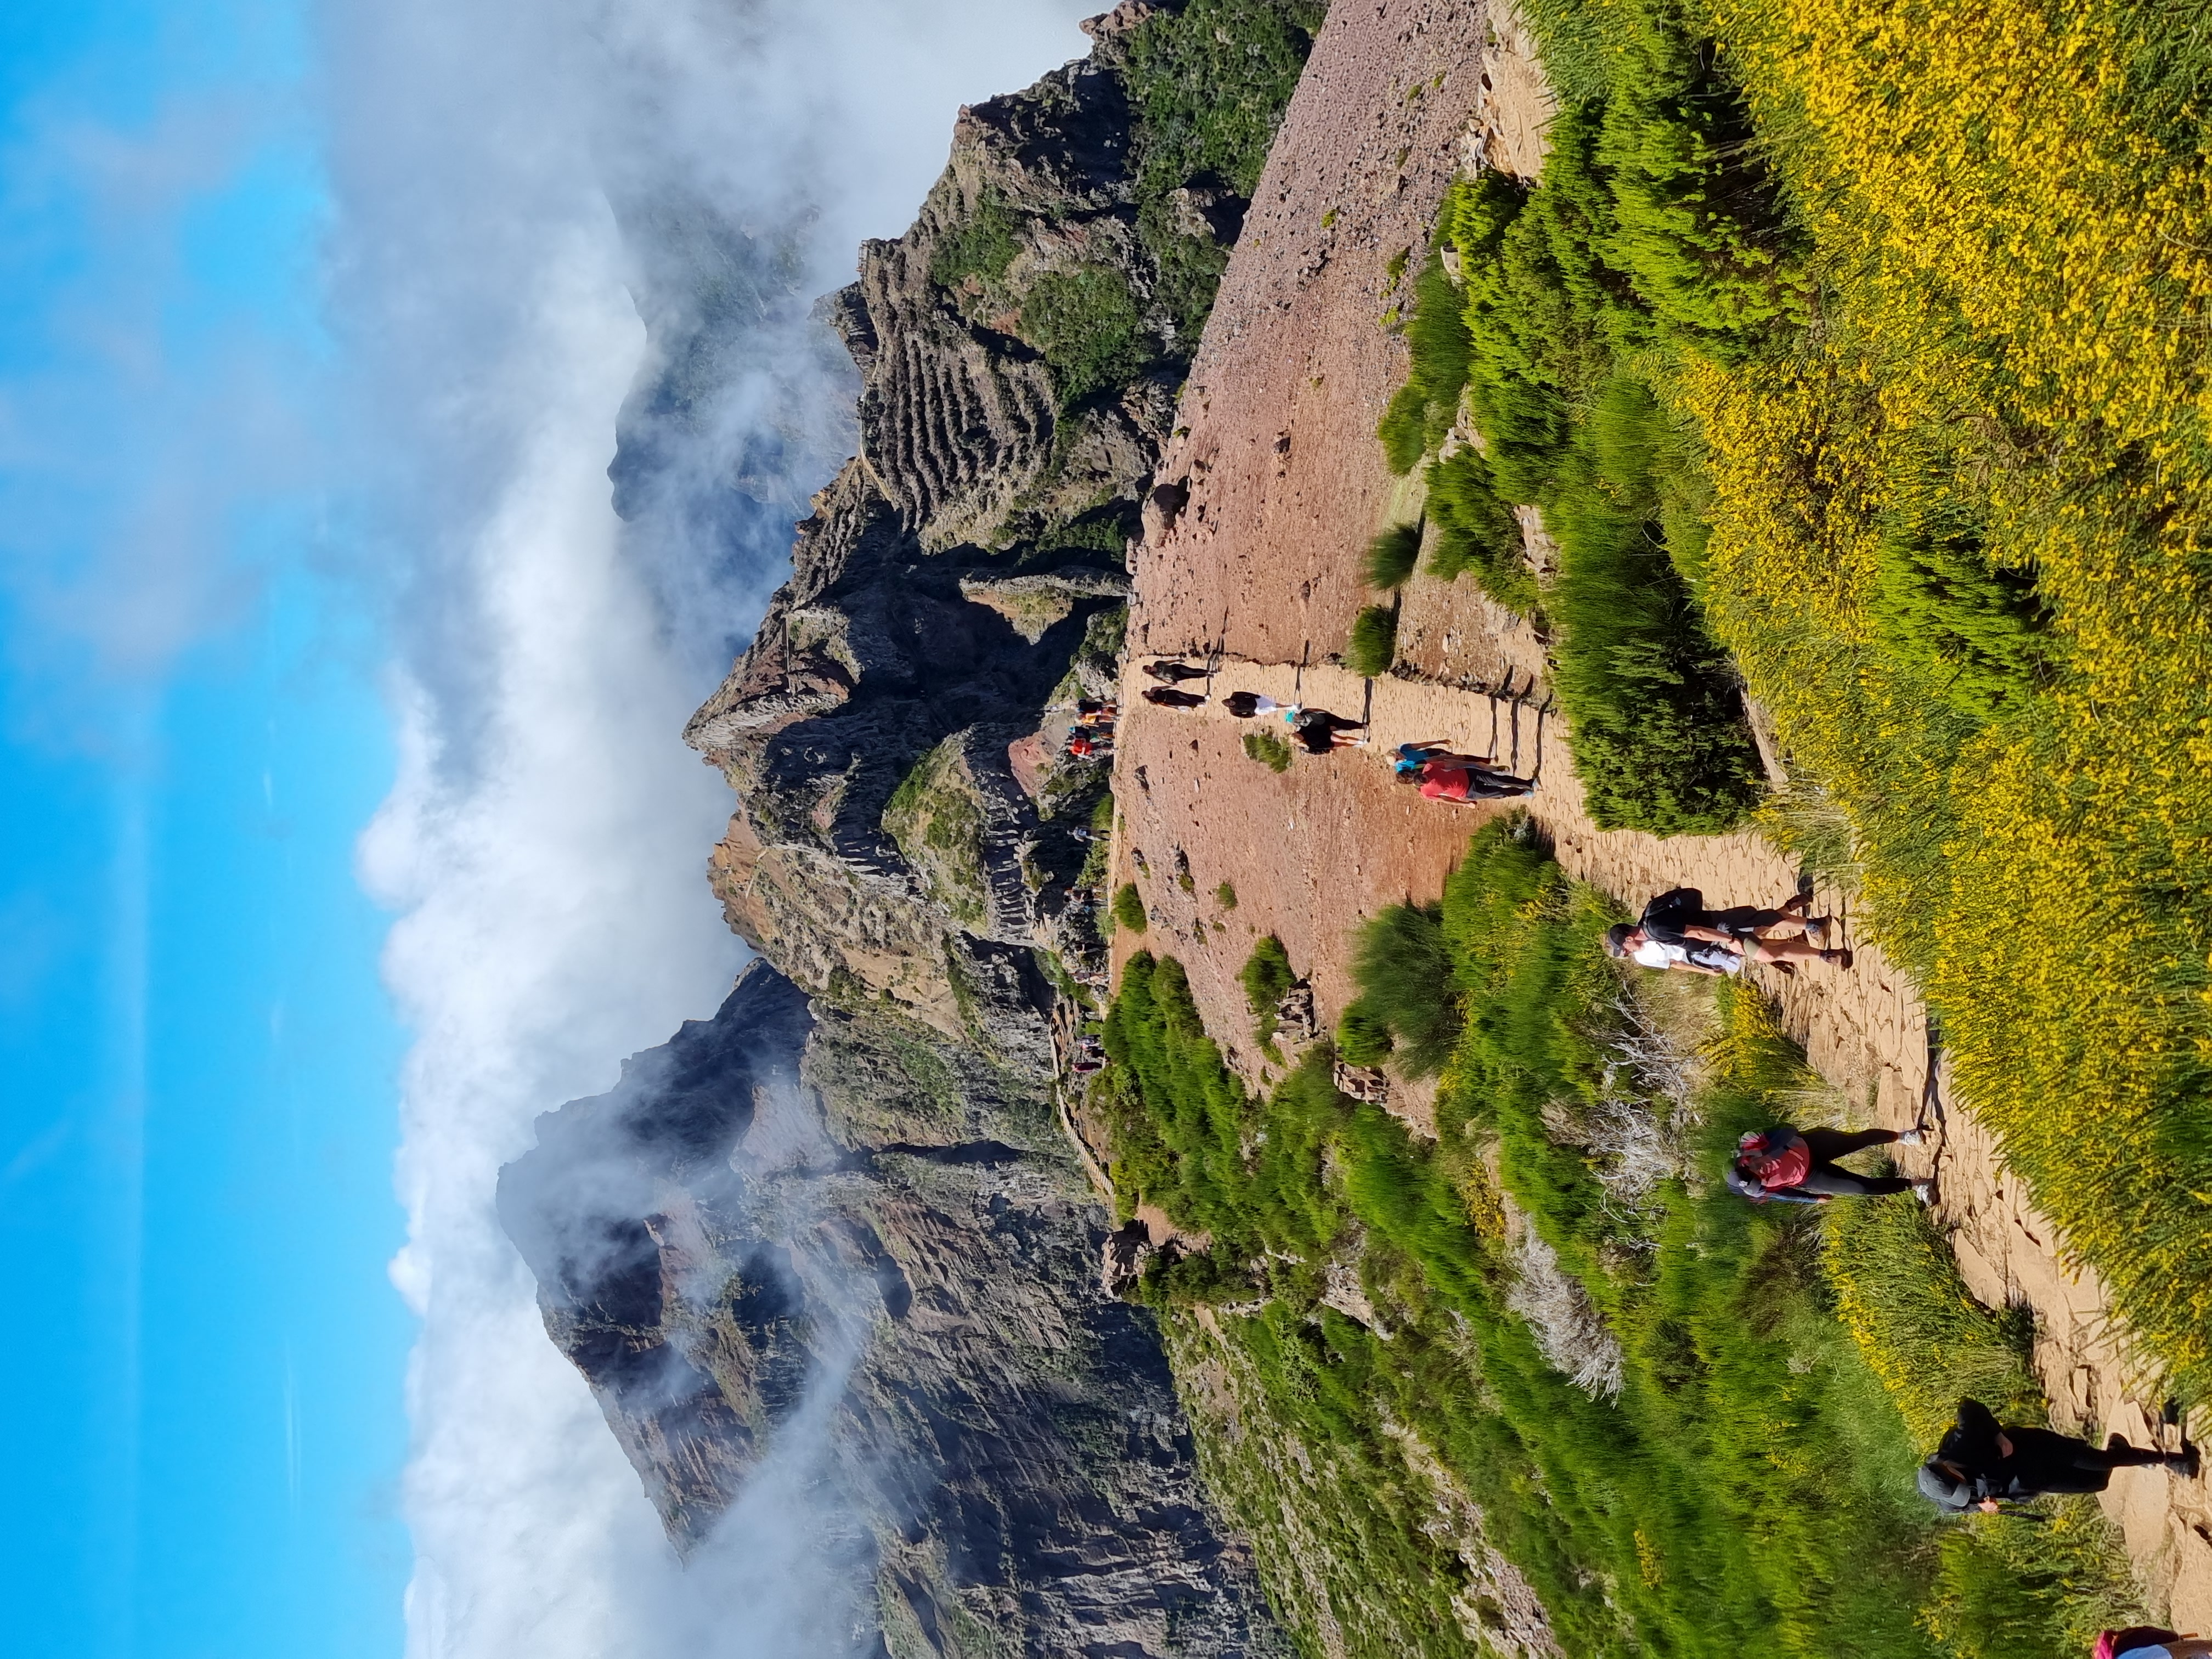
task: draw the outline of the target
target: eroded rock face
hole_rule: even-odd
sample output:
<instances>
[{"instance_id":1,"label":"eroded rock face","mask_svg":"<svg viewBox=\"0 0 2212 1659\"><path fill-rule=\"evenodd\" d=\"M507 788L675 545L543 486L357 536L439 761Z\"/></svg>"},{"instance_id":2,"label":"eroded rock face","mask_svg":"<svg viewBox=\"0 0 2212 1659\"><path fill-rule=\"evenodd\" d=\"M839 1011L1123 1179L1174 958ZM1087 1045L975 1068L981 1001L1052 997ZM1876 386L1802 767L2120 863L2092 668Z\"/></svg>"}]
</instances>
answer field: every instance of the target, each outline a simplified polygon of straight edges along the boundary
<instances>
[{"instance_id":1,"label":"eroded rock face","mask_svg":"<svg viewBox=\"0 0 2212 1659\"><path fill-rule=\"evenodd\" d=\"M1213 257L1235 237L1246 204L1214 176L1193 179L1144 208L1138 161L1144 133L1128 91L1133 31L1159 26L1156 8L1133 3L1093 22L1094 52L1026 90L962 111L948 166L905 236L863 246L858 280L823 307L859 372L858 453L819 495L799 531L791 580L774 599L754 643L687 727L686 738L728 777L740 804L711 870L732 926L811 992L881 996L943 1032L970 1036L1005 1059L1041 1045L1036 989L991 947L1048 948L1080 975L1103 962L1097 931L1066 902L1087 848L1076 834L1102 784L1063 764L1035 776L1036 756L1059 757L1067 701L1110 692L1128 539L1139 532L1188 350L1187 288L1168 295L1161 260ZM938 787L951 745L966 808L939 799L933 857L918 858L894 834L894 797L925 767Z\"/></svg>"},{"instance_id":2,"label":"eroded rock face","mask_svg":"<svg viewBox=\"0 0 2212 1659\"><path fill-rule=\"evenodd\" d=\"M1280 1653L1243 1547L1224 1533L1198 1486L1189 1437L1150 1316L1097 1292L1096 1267L1107 1231L1041 1092L961 1046L897 1016L819 1008L764 963L754 966L717 1015L629 1063L617 1089L541 1119L539 1147L504 1172L500 1212L538 1278L548 1330L586 1376L674 1540L688 1549L707 1538L779 1431L803 1409L830 1422L835 1490L805 1517L873 1570L854 1596L853 1651L921 1656L997 1653L1221 1656Z\"/></svg>"},{"instance_id":3,"label":"eroded rock face","mask_svg":"<svg viewBox=\"0 0 2212 1659\"><path fill-rule=\"evenodd\" d=\"M816 496L757 635L684 735L732 783L738 805L709 872L732 926L763 955L719 1014L631 1063L617 1091L542 1118L539 1147L505 1172L501 1214L537 1277L548 1332L584 1373L678 1547L708 1540L766 1460L817 1431L830 1439L822 1548L869 1565L853 1607L823 1610L858 1652L906 1656L1285 1654L1243 1548L1206 1501L1155 1324L1099 1285L1108 1225L1051 1105L1053 972L1094 981L1105 960L1090 902L1076 892L1105 769L1068 759L1061 738L1075 698L1114 693L1126 568L1203 304L1191 272L1218 268L1246 204L1218 178L1152 179L1141 202L1128 76L1134 32L1177 20L1180 9L1131 0L1091 26L1095 51L1024 92L962 112L949 166L905 237L863 247L858 280L820 307L858 371L857 453ZM664 384L636 400L616 480L634 502L674 441L701 429L726 307L670 307ZM719 242L690 250L686 269L725 270Z\"/></svg>"}]
</instances>

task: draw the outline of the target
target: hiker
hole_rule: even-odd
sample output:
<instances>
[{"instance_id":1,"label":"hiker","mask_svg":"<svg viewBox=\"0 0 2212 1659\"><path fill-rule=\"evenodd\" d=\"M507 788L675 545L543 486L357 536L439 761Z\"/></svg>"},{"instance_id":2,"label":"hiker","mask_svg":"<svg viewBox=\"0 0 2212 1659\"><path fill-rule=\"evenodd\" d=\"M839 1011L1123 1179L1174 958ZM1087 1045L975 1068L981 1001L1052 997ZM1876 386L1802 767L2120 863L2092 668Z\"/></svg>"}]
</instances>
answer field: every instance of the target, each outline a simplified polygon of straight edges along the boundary
<instances>
[{"instance_id":1,"label":"hiker","mask_svg":"<svg viewBox=\"0 0 2212 1659\"><path fill-rule=\"evenodd\" d=\"M1173 660L1162 660L1146 665L1142 671L1150 678L1166 684L1176 684L1193 679L1204 679L1209 678L1207 671Z\"/></svg>"},{"instance_id":2,"label":"hiker","mask_svg":"<svg viewBox=\"0 0 2212 1659\"><path fill-rule=\"evenodd\" d=\"M1686 945L1694 940L1723 943L1773 937L1775 930L1793 930L1816 947L1826 945L1833 917L1809 917L1810 893L1798 893L1774 909L1740 905L1716 910L1706 908L1702 893L1696 888L1677 887L1649 901L1637 925L1646 937L1667 945Z\"/></svg>"},{"instance_id":3,"label":"hiker","mask_svg":"<svg viewBox=\"0 0 2212 1659\"><path fill-rule=\"evenodd\" d=\"M1267 696L1245 691L1238 691L1228 695L1223 701L1223 706L1233 717L1248 720L1258 714L1273 713L1286 706Z\"/></svg>"},{"instance_id":4,"label":"hiker","mask_svg":"<svg viewBox=\"0 0 2212 1659\"><path fill-rule=\"evenodd\" d=\"M1292 728L1294 739L1310 753L1323 756L1336 748L1365 746L1365 736L1352 737L1346 734L1365 732L1365 722L1346 720L1325 710L1293 704L1284 707L1285 718Z\"/></svg>"},{"instance_id":5,"label":"hiker","mask_svg":"<svg viewBox=\"0 0 2212 1659\"><path fill-rule=\"evenodd\" d=\"M1449 764L1478 766L1494 770L1498 769L1493 757L1466 755L1452 751L1443 741L1402 742L1394 750L1393 768L1400 776L1417 775L1424 766L1432 762Z\"/></svg>"},{"instance_id":6,"label":"hiker","mask_svg":"<svg viewBox=\"0 0 2212 1659\"><path fill-rule=\"evenodd\" d=\"M1534 793L1534 781L1517 777L1498 765L1493 757L1461 754L1449 750L1440 741L1400 744L1394 751L1393 775L1401 781L1419 783L1426 798L1455 801L1520 798Z\"/></svg>"},{"instance_id":7,"label":"hiker","mask_svg":"<svg viewBox=\"0 0 2212 1659\"><path fill-rule=\"evenodd\" d=\"M1932 1183L1900 1177L1867 1177L1838 1167L1837 1159L1878 1145L1919 1146L1923 1138L1917 1129L1897 1132L1876 1129L1852 1132L1818 1127L1802 1131L1780 1125L1742 1135L1725 1176L1727 1186L1755 1203L1776 1202L1808 1204L1838 1197L1869 1197L1911 1192L1925 1202L1932 1201Z\"/></svg>"},{"instance_id":8,"label":"hiker","mask_svg":"<svg viewBox=\"0 0 2212 1659\"><path fill-rule=\"evenodd\" d=\"M2092 1659L2212 1659L2212 1642L2193 1633L2186 1636L2158 1626L2138 1626L2100 1632L2092 1653Z\"/></svg>"},{"instance_id":9,"label":"hiker","mask_svg":"<svg viewBox=\"0 0 2212 1659\"><path fill-rule=\"evenodd\" d=\"M1739 973L1747 960L1778 967L1785 973L1794 973L1796 963L1815 960L1848 969L1855 960L1849 948L1819 948L1802 937L1791 939L1692 938L1684 944L1670 944L1651 936L1639 924L1614 924L1602 938L1608 955L1660 970L1678 969L1698 973L1729 975Z\"/></svg>"},{"instance_id":10,"label":"hiker","mask_svg":"<svg viewBox=\"0 0 2212 1659\"><path fill-rule=\"evenodd\" d=\"M1077 759L1104 758L1111 750L1110 735L1089 733L1072 727L1066 750L1069 757Z\"/></svg>"},{"instance_id":11,"label":"hiker","mask_svg":"<svg viewBox=\"0 0 2212 1659\"><path fill-rule=\"evenodd\" d=\"M1442 756L1430 759L1412 770L1394 768L1395 775L1401 781L1418 783L1420 793L1426 799L1465 804L1485 800L1518 799L1534 795L1536 786L1533 780L1517 777L1467 757Z\"/></svg>"},{"instance_id":12,"label":"hiker","mask_svg":"<svg viewBox=\"0 0 2212 1659\"><path fill-rule=\"evenodd\" d=\"M1158 706L1188 709L1201 707L1209 701L1206 696L1187 692L1162 685L1147 688L1143 694L1145 700Z\"/></svg>"},{"instance_id":13,"label":"hiker","mask_svg":"<svg viewBox=\"0 0 2212 1659\"><path fill-rule=\"evenodd\" d=\"M2104 1491L2115 1468L2158 1465L2183 1478L2195 1478L2199 1468L2197 1451L2190 1446L2175 1454L2135 1447L2114 1434L2101 1451L2083 1440L2041 1428L2000 1425L1986 1407L1970 1398L1960 1400L1955 1423L1917 1474L1918 1490L1940 1507L1959 1514L1972 1509L1996 1513L2001 1500L2021 1500L2048 1493L2092 1493Z\"/></svg>"},{"instance_id":14,"label":"hiker","mask_svg":"<svg viewBox=\"0 0 2212 1659\"><path fill-rule=\"evenodd\" d=\"M1115 720L1117 713L1116 705L1109 701L1081 697L1075 707L1078 724L1092 726L1111 726Z\"/></svg>"}]
</instances>

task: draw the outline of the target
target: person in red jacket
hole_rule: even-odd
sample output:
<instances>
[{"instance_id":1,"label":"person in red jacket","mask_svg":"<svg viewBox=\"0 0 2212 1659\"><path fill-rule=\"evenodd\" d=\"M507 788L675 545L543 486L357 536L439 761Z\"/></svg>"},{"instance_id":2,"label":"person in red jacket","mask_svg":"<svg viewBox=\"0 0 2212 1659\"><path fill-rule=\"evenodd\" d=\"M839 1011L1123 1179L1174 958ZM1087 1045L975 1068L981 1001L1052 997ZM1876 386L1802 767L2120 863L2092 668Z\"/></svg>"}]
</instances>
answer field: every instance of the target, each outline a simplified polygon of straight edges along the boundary
<instances>
[{"instance_id":1,"label":"person in red jacket","mask_svg":"<svg viewBox=\"0 0 2212 1659\"><path fill-rule=\"evenodd\" d=\"M1917 1146L1922 1139L1917 1130L1898 1132L1874 1129L1852 1132L1817 1127L1802 1132L1784 1124L1742 1135L1725 1179L1729 1188L1754 1202L1815 1203L1837 1197L1886 1195L1911 1191L1924 1202L1932 1201L1931 1183L1898 1177L1867 1177L1838 1167L1835 1160L1871 1146L1893 1144Z\"/></svg>"}]
</instances>

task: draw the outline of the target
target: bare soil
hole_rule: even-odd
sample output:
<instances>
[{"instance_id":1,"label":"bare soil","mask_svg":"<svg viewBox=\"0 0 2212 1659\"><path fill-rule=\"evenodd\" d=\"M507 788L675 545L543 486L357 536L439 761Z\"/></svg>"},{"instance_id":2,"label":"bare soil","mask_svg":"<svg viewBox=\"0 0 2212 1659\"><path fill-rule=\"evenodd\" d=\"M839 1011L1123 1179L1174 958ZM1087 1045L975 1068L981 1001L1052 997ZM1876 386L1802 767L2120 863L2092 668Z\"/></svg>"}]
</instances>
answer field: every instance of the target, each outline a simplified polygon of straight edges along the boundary
<instances>
[{"instance_id":1,"label":"bare soil","mask_svg":"<svg viewBox=\"0 0 2212 1659\"><path fill-rule=\"evenodd\" d=\"M1253 1019L1237 976L1258 936L1273 933L1314 986L1322 1022L1332 1024L1348 999L1350 939L1358 922L1388 902L1432 898L1489 808L1430 803L1392 780L1382 751L1401 741L1437 739L1540 769L1533 811L1567 869L1633 907L1665 887L1694 884L1717 902L1777 902L1795 886L1795 869L1756 835L1668 839L1596 829L1588 819L1559 720L1495 694L1542 680L1543 642L1472 589L1417 575L1405 593L1399 671L1366 683L1334 662L1362 605L1361 552L1374 532L1419 514L1419 487L1388 473L1374 427L1404 373L1404 344L1389 325L1455 168L1481 154L1524 170L1540 147L1541 84L1510 62L1515 31L1491 46L1481 8L1434 0L1366 0L1334 7L1260 186L1194 368L1161 477L1188 482L1188 506L1139 550L1115 785L1121 811L1113 880L1135 880L1153 920L1144 939L1116 938L1116 968L1140 944L1184 961L1204 1016L1255 1085L1275 1074L1249 1037ZM1758 974L1815 1067L1849 1097L1859 1121L1940 1130L1902 1158L1909 1173L1934 1174L1963 1272L1985 1302L2027 1301L2039 1315L2039 1364L2061 1423L2168 1445L2148 1368L2131 1354L2096 1276L2069 1264L2063 1238L2031 1206L1988 1134L1931 1066L1927 1016L1914 986L1860 935L1854 967ZM1136 664L1164 653L1204 660L1219 664L1212 690L1249 690L1371 720L1372 749L1297 759L1280 775L1245 757L1240 739L1259 723L1143 705ZM2154 1469L2120 1471L2106 1497L2149 1590L2181 1629L2212 1629L2212 1492ZM1394 1106L1419 1127L1427 1105L1418 1091L1395 1091ZM1817 907L1849 916L1842 895L1821 893ZM1214 897L1224 880L1236 890L1233 910Z\"/></svg>"}]
</instances>

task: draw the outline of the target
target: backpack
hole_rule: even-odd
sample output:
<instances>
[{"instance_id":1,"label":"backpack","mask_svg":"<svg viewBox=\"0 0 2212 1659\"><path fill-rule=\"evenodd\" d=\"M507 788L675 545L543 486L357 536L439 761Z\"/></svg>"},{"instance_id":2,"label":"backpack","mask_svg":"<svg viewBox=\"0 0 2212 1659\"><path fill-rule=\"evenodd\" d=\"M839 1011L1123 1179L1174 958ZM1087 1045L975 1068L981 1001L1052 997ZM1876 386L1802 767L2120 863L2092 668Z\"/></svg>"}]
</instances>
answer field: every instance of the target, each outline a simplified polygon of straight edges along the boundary
<instances>
[{"instance_id":1,"label":"backpack","mask_svg":"<svg viewBox=\"0 0 2212 1659\"><path fill-rule=\"evenodd\" d=\"M1705 906L1701 890L1682 886L1656 896L1647 903L1638 925L1649 937L1666 945L1682 945L1690 942L1683 930L1691 920L1705 913Z\"/></svg>"},{"instance_id":2,"label":"backpack","mask_svg":"<svg viewBox=\"0 0 2212 1659\"><path fill-rule=\"evenodd\" d=\"M1763 1186L1771 1188L1796 1188L1811 1173L1812 1158L1808 1144L1801 1137L1784 1128L1747 1136L1739 1144L1738 1164ZM1788 1135L1788 1140L1777 1148L1774 1143L1778 1135Z\"/></svg>"},{"instance_id":3,"label":"backpack","mask_svg":"<svg viewBox=\"0 0 2212 1659\"><path fill-rule=\"evenodd\" d=\"M1757 1134L1747 1134L1736 1143L1736 1164L1761 1187L1802 1186L1807 1176L1812 1174L1812 1150L1801 1134L1787 1128L1771 1128ZM1777 1142L1787 1134L1787 1139L1777 1146Z\"/></svg>"},{"instance_id":4,"label":"backpack","mask_svg":"<svg viewBox=\"0 0 2212 1659\"><path fill-rule=\"evenodd\" d=\"M2093 1651L2093 1659L2117 1659L2136 1649L2180 1640L2179 1632L2154 1626L2136 1626L2100 1632Z\"/></svg>"}]
</instances>

